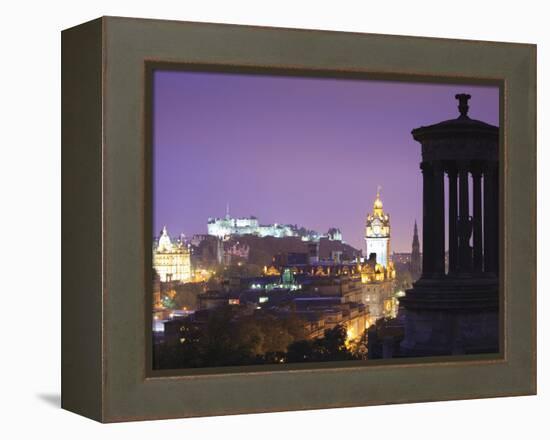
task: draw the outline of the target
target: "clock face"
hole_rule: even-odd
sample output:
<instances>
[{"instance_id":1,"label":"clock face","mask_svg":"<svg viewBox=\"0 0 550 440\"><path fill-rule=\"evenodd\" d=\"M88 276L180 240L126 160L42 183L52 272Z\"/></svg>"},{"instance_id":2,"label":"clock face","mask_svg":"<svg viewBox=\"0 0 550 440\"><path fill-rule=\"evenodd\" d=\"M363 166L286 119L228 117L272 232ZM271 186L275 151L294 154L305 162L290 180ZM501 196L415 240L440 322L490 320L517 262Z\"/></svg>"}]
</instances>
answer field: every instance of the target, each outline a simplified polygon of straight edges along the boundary
<instances>
[{"instance_id":1,"label":"clock face","mask_svg":"<svg viewBox=\"0 0 550 440\"><path fill-rule=\"evenodd\" d=\"M375 234L379 235L380 233L380 226L378 225L374 225L373 229Z\"/></svg>"}]
</instances>

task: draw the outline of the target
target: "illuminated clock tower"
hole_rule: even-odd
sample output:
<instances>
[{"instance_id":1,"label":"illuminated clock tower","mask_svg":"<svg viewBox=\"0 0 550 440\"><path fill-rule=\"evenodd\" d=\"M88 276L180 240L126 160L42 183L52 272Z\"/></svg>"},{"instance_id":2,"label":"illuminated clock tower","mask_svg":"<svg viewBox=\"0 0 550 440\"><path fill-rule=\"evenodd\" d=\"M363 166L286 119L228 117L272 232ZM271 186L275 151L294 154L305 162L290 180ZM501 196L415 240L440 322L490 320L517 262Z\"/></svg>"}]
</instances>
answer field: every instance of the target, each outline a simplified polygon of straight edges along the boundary
<instances>
[{"instance_id":1,"label":"illuminated clock tower","mask_svg":"<svg viewBox=\"0 0 550 440\"><path fill-rule=\"evenodd\" d=\"M372 253L376 253L376 262L387 268L390 261L390 228L389 215L384 213L383 206L380 196L380 187L378 187L376 198L374 202L372 214L368 214L366 220L366 232L365 236L366 244L366 257L368 258Z\"/></svg>"}]
</instances>

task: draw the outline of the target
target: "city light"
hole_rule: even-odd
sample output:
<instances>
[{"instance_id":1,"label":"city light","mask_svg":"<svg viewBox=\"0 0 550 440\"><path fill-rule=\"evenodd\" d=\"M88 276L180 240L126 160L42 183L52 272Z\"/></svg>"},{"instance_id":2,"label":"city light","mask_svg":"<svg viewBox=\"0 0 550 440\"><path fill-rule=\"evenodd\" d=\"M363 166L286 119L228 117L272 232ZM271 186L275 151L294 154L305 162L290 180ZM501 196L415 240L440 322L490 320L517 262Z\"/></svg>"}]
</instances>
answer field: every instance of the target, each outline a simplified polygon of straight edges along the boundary
<instances>
[{"instance_id":1,"label":"city light","mask_svg":"<svg viewBox=\"0 0 550 440\"><path fill-rule=\"evenodd\" d=\"M413 139L421 144L414 154L392 156L381 166L386 148L366 152L364 146L342 165L337 163L338 153L326 154L328 169L318 169L316 160L304 167L300 160L290 179L284 172L289 155L274 148L256 166L248 154L242 162L247 168L246 174L262 172L242 185L237 153L243 141L235 142L226 150L236 157L221 168L207 166L180 170L176 164L168 171L170 179L191 176L196 178L179 180L179 184L154 189L163 201L163 212L155 215L154 224L182 225L195 235L171 237L165 226L153 240L153 298L154 360L162 368L174 368L271 364L285 362L352 360L431 355L446 352L485 352L498 322L498 209L498 140L499 128L467 117L469 95L460 92L458 119L412 130ZM230 215L228 200L224 216L216 206L224 197L233 198L240 215ZM414 157L414 171L407 172L404 166L395 167L396 161ZM387 195L374 187L374 179L383 179L388 188ZM330 182L335 191L328 195L318 182ZM405 237L412 252L395 252L392 245L402 249ZM416 218L422 219L422 257ZM486 333L477 345L470 342L481 329ZM384 113L393 102L393 93L383 106ZM281 164L272 167L273 154L281 158ZM482 133L483 149L472 132ZM459 150L454 134L461 129ZM178 147L169 149L171 156L180 154ZM411 126L401 133L410 140ZM266 174L270 185L259 184ZM408 227L411 240L401 234ZM358 187L347 176L361 182Z\"/></svg>"},{"instance_id":2,"label":"city light","mask_svg":"<svg viewBox=\"0 0 550 440\"><path fill-rule=\"evenodd\" d=\"M389 216L383 212L382 204L378 193L372 214L368 214L365 239L368 250L382 245L387 252L387 260L384 265L373 252L366 258L355 255L351 259L339 252L332 252L329 260L295 254L299 263L290 263L288 253L278 260L280 254L273 256L271 263L255 266L250 260L250 247L240 235L238 242L229 234L220 239L212 234L194 243L210 243L211 261L200 256L189 261L200 262L200 266L189 268L190 280L183 280L173 276L188 270L178 267L158 266L165 276L155 285L160 289L155 295L163 300L163 318L155 314L155 333L162 334L166 341L175 340L181 344L198 344L200 339L190 332L196 324L198 331L209 324L209 316L214 315L221 306L230 306L227 331L236 336L240 333L229 329L241 322L255 323L252 327L246 327L244 334L262 327L262 320L266 317L275 318L264 331L268 333L273 325L283 326L275 336L255 336L266 344L281 340L280 334L304 334L307 341L321 341L333 330L351 357L365 358L366 351L356 351L367 330L380 320L395 317L397 308L397 296L405 294L403 290L396 291L396 270L389 255L390 235ZM181 254L179 242L173 245L165 229L157 247L159 257L171 253ZM301 328L301 332L285 328L287 317L293 317ZM341 234L338 228L331 228L326 237L341 243ZM156 261L187 265L187 261L160 259ZM271 362L286 363L285 356L271 357ZM183 246L193 255L202 255L192 246ZM285 354L286 346L271 349ZM172 321L179 330L173 336ZM311 251L319 254L319 246L314 246ZM241 229L247 227L245 221L238 224ZM299 355L299 359L307 359L309 355ZM214 278L215 272L218 267L219 278ZM220 222L208 222L213 227ZM248 273L261 272L249 277ZM316 239L308 237L310 244ZM272 227L284 227L274 223Z\"/></svg>"}]
</instances>

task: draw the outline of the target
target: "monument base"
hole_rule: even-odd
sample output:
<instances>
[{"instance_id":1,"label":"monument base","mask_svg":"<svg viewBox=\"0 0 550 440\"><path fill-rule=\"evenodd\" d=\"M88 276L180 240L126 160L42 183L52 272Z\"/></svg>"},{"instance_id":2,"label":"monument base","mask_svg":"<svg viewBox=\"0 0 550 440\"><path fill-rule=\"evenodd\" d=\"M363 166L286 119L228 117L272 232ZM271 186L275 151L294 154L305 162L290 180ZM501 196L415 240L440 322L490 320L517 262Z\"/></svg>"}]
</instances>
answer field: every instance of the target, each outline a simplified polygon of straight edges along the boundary
<instances>
[{"instance_id":1,"label":"monument base","mask_svg":"<svg viewBox=\"0 0 550 440\"><path fill-rule=\"evenodd\" d=\"M400 301L400 305L405 314L404 338L400 346L400 356L427 356L473 354L478 353L497 353L499 349L499 306L498 281L497 277L475 278L446 277L442 279L419 279Z\"/></svg>"}]
</instances>

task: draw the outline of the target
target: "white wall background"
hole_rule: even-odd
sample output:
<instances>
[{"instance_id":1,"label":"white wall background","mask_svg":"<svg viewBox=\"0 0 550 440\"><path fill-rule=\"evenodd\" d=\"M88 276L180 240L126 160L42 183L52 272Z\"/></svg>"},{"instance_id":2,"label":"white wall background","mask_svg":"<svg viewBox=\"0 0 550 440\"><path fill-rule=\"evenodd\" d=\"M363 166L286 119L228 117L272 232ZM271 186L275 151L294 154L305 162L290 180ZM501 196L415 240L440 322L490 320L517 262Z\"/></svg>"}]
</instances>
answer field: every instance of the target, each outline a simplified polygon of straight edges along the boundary
<instances>
[{"instance_id":1,"label":"white wall background","mask_svg":"<svg viewBox=\"0 0 550 440\"><path fill-rule=\"evenodd\" d=\"M541 438L548 435L548 374L548 276L544 273L548 265L548 205L543 201L545 190L549 190L548 150L543 147L548 139L549 107L548 83L550 48L548 13L542 1L529 0L515 1L351 1L314 2L277 0L259 1L187 1L143 0L69 2L68 1L5 1L1 6L0 135L0 210L2 295L1 326L3 331L0 370L0 432L3 438L37 437L86 438L160 438L164 437L266 439L297 438L390 438L414 439ZM112 15L396 34L537 43L539 75L539 236L539 396L285 413L119 424L104 426L59 409L60 365L60 30L103 15Z\"/></svg>"}]
</instances>

